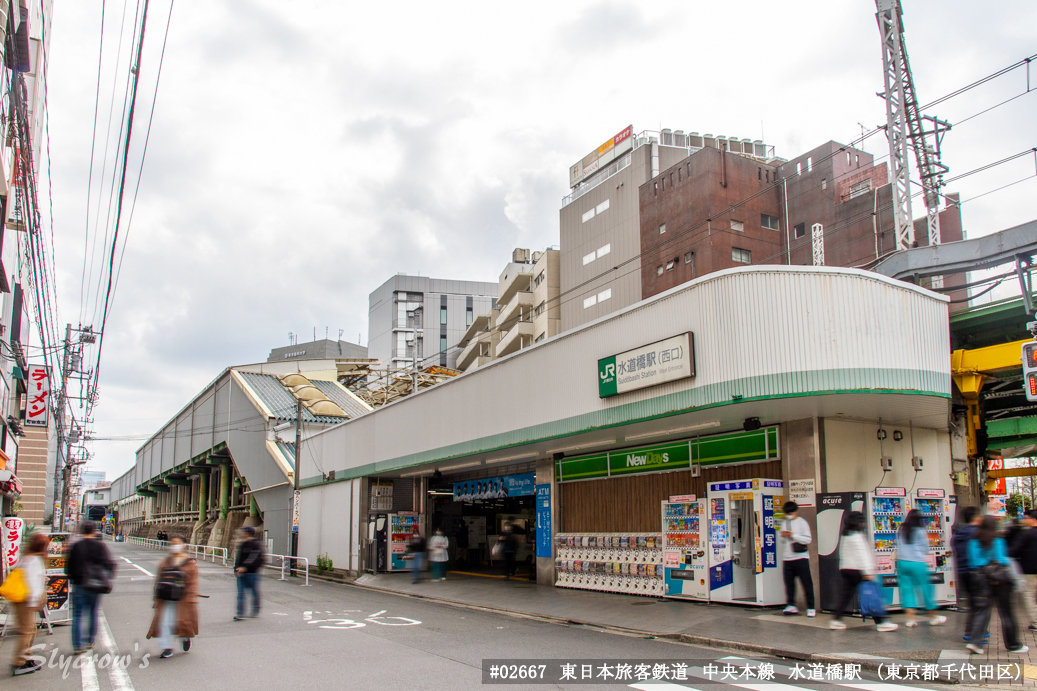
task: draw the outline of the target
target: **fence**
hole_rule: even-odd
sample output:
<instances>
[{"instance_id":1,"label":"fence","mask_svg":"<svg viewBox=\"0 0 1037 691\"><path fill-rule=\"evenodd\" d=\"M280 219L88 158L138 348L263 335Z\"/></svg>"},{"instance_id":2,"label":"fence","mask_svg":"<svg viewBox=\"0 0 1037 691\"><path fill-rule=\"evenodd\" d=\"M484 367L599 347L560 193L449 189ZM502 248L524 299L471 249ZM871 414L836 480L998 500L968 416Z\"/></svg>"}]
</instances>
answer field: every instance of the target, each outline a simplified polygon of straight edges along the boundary
<instances>
[{"instance_id":1,"label":"fence","mask_svg":"<svg viewBox=\"0 0 1037 691\"><path fill-rule=\"evenodd\" d=\"M214 564L218 558L222 560L223 565L227 566L228 550L225 548L202 545L185 544L185 548L187 553L201 560L210 559ZM134 545L155 549L164 549L168 546L169 541L135 537L131 536L126 536L126 541Z\"/></svg>"},{"instance_id":2,"label":"fence","mask_svg":"<svg viewBox=\"0 0 1037 691\"><path fill-rule=\"evenodd\" d=\"M280 580L286 580L286 573L301 573L305 575L304 587L309 586L309 566L307 558L270 554L266 556L270 559L280 559L280 568L268 563L264 565L265 568L274 569L279 569L281 573ZM304 562L304 569L292 568L291 562Z\"/></svg>"}]
</instances>

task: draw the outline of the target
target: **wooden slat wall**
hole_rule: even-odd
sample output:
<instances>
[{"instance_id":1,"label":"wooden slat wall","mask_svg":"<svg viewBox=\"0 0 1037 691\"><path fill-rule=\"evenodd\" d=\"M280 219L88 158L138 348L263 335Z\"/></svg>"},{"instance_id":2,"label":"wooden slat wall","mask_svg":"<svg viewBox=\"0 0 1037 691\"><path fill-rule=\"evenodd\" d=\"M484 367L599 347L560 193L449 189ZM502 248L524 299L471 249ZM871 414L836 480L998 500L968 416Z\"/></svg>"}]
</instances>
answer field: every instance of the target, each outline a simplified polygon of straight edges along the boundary
<instances>
[{"instance_id":1,"label":"wooden slat wall","mask_svg":"<svg viewBox=\"0 0 1037 691\"><path fill-rule=\"evenodd\" d=\"M558 484L561 513L561 532L659 532L661 528L660 502L672 495L696 494L700 497L706 497L707 483L757 478L783 479L780 460L713 468L704 468L700 477L693 478L690 471L682 471Z\"/></svg>"}]
</instances>

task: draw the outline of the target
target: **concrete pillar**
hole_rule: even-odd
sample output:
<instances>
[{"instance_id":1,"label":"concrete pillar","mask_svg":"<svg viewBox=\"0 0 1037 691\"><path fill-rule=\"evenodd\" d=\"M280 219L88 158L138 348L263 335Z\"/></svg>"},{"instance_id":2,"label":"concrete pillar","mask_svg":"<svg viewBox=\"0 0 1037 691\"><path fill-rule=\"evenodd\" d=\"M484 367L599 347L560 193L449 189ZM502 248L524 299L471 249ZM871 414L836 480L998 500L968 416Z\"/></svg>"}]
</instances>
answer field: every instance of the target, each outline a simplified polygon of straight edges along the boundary
<instances>
[{"instance_id":1,"label":"concrete pillar","mask_svg":"<svg viewBox=\"0 0 1037 691\"><path fill-rule=\"evenodd\" d=\"M554 586L556 577L554 558L555 554L553 535L560 528L557 524L558 511L557 485L555 479L555 464L552 458L542 458L536 460L535 477L535 489L545 485L549 488L550 513L551 519L550 535L551 553L548 557L535 556L537 580L538 586ZM534 521L543 498L535 496ZM541 539L540 531L542 527L538 525L536 534L537 542ZM532 547L536 556L536 544Z\"/></svg>"},{"instance_id":2,"label":"concrete pillar","mask_svg":"<svg viewBox=\"0 0 1037 691\"><path fill-rule=\"evenodd\" d=\"M785 494L787 498L789 485L791 480L814 479L817 493L827 492L823 442L823 418L807 418L787 422L782 425L782 466ZM817 507L800 507L799 515L808 521L814 540L809 547L811 575L814 585L816 603L820 604L820 582L818 566Z\"/></svg>"},{"instance_id":3,"label":"concrete pillar","mask_svg":"<svg viewBox=\"0 0 1037 691\"><path fill-rule=\"evenodd\" d=\"M230 463L225 463L220 466L221 471L220 480L220 520L226 520L229 513L230 507L231 475L232 470Z\"/></svg>"},{"instance_id":4,"label":"concrete pillar","mask_svg":"<svg viewBox=\"0 0 1037 691\"><path fill-rule=\"evenodd\" d=\"M199 474L198 483L198 494L199 498L198 515L198 521L202 522L206 521L209 501L209 473L205 471Z\"/></svg>"}]
</instances>

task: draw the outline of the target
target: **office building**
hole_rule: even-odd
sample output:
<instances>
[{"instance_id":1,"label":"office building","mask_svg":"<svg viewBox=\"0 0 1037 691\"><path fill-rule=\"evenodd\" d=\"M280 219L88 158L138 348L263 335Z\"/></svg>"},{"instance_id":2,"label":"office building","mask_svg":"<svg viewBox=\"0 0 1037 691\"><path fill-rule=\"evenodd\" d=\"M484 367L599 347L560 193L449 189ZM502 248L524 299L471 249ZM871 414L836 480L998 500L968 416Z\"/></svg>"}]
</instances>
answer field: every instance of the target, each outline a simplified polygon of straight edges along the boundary
<instances>
[{"instance_id":1,"label":"office building","mask_svg":"<svg viewBox=\"0 0 1037 691\"><path fill-rule=\"evenodd\" d=\"M356 358L366 360L368 351L366 347L340 340L323 339L307 343L296 343L286 346L273 348L268 357L267 362L295 360L342 359Z\"/></svg>"}]
</instances>

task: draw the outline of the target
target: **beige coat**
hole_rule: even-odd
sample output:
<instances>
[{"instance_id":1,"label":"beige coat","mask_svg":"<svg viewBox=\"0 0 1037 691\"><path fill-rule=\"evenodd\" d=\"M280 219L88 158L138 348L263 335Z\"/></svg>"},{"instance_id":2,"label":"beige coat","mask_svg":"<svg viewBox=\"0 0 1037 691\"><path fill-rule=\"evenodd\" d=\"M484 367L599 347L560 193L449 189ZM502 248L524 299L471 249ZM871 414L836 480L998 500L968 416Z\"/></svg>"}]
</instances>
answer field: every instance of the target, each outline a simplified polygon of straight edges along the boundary
<instances>
[{"instance_id":1,"label":"beige coat","mask_svg":"<svg viewBox=\"0 0 1037 691\"><path fill-rule=\"evenodd\" d=\"M195 560L185 555L177 555L184 560L179 566L186 576L185 591L183 597L177 604L179 605L174 636L182 638L192 638L198 635L198 613L197 609L198 595L198 568ZM154 603L155 611L151 625L147 635L148 639L160 637L159 629L163 607L170 603L155 598ZM176 557L171 555L161 562L156 577L156 585L163 569Z\"/></svg>"}]
</instances>

